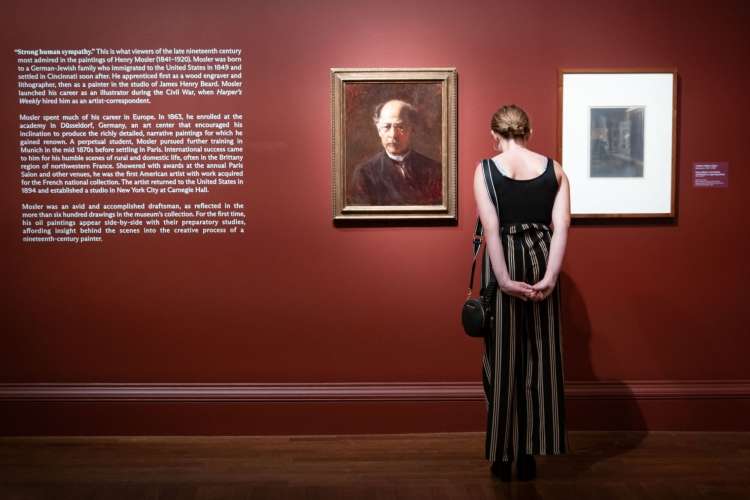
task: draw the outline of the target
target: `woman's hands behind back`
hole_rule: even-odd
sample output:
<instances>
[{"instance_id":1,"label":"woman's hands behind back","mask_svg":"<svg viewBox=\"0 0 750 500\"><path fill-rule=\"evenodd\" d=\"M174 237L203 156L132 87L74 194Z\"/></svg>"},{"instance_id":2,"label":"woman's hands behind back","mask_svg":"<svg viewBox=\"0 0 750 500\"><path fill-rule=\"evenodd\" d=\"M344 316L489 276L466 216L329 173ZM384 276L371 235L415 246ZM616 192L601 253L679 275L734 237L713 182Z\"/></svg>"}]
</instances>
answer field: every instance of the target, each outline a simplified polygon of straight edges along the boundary
<instances>
[{"instance_id":1,"label":"woman's hands behind back","mask_svg":"<svg viewBox=\"0 0 750 500\"><path fill-rule=\"evenodd\" d=\"M537 294L530 284L520 281L515 281L508 278L508 279L498 282L498 288L505 294L514 296L524 301L531 299L532 301Z\"/></svg>"},{"instance_id":2,"label":"woman's hands behind back","mask_svg":"<svg viewBox=\"0 0 750 500\"><path fill-rule=\"evenodd\" d=\"M516 297L524 301L531 300L537 302L544 300L551 294L555 287L555 281L544 278L533 285L520 281L516 281L508 279L498 283L498 288L505 294Z\"/></svg>"}]
</instances>

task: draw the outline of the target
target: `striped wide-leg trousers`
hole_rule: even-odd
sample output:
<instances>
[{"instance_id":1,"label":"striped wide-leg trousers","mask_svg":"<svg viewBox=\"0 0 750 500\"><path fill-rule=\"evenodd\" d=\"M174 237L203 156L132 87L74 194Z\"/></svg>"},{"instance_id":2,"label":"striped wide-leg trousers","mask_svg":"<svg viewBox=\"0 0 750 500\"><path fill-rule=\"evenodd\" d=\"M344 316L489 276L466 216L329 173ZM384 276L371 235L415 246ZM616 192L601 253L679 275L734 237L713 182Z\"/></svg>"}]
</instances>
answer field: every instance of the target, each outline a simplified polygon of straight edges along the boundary
<instances>
[{"instance_id":1,"label":"striped wide-leg trousers","mask_svg":"<svg viewBox=\"0 0 750 500\"><path fill-rule=\"evenodd\" d=\"M563 361L560 322L560 298L559 284L550 295L542 302L526 301L498 292L496 302L496 318L494 331L484 338L483 367L483 383L488 412L485 451L489 461L510 461L521 454L547 455L567 453L568 447L565 418ZM529 223L502 226L501 237L506 262L511 279L534 284L544 276L550 248L551 230L545 224ZM482 277L483 285L488 282L491 271L488 256L485 251Z\"/></svg>"}]
</instances>

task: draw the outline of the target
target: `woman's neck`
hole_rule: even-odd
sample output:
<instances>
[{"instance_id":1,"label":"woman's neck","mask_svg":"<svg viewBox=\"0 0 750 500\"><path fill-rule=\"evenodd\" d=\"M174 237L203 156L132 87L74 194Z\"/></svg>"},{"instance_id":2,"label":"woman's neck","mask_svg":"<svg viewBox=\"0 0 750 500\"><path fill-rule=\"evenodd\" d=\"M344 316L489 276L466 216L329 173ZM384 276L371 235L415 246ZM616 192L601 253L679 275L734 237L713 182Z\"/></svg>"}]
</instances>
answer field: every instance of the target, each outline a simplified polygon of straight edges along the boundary
<instances>
[{"instance_id":1,"label":"woman's neck","mask_svg":"<svg viewBox=\"0 0 750 500\"><path fill-rule=\"evenodd\" d=\"M526 151L525 143L522 141L518 141L514 139L507 139L501 138L498 145L499 145L500 153L514 153L524 151Z\"/></svg>"}]
</instances>

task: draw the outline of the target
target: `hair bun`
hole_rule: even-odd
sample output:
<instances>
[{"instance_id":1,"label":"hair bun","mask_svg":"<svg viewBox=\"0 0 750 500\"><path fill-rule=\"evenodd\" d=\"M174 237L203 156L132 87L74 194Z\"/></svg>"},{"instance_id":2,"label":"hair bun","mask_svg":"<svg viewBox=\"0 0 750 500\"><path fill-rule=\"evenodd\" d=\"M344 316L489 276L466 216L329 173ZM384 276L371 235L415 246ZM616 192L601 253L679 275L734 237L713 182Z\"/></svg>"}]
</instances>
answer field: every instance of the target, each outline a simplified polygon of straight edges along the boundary
<instances>
[{"instance_id":1,"label":"hair bun","mask_svg":"<svg viewBox=\"0 0 750 500\"><path fill-rule=\"evenodd\" d=\"M527 140L530 133L530 123L527 114L519 107L514 104L502 106L493 116L491 122L491 129L505 139L518 139Z\"/></svg>"}]
</instances>

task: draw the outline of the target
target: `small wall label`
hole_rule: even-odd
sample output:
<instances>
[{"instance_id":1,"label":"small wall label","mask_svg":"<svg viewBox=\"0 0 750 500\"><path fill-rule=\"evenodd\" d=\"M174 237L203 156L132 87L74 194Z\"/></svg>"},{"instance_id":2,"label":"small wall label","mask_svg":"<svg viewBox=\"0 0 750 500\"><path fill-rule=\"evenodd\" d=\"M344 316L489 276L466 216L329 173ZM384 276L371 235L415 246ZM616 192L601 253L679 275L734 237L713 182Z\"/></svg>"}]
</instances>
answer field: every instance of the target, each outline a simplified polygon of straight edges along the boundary
<instances>
[{"instance_id":1,"label":"small wall label","mask_svg":"<svg viewBox=\"0 0 750 500\"><path fill-rule=\"evenodd\" d=\"M728 162L697 162L693 164L693 186L697 188L727 188L729 184L728 171Z\"/></svg>"}]
</instances>

